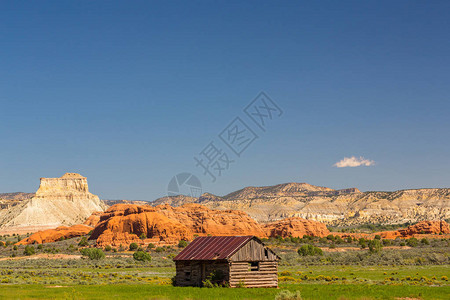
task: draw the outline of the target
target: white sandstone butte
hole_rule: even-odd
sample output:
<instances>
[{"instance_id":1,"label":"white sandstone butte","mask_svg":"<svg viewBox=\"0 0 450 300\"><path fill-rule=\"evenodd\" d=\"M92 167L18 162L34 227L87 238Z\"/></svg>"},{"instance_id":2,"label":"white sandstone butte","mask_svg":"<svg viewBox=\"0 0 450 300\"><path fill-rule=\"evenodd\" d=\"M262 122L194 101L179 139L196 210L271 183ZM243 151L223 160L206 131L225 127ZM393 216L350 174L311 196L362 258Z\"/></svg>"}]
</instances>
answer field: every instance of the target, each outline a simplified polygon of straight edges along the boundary
<instances>
[{"instance_id":1,"label":"white sandstone butte","mask_svg":"<svg viewBox=\"0 0 450 300\"><path fill-rule=\"evenodd\" d=\"M9 231L26 232L33 232L37 230L52 228L63 225L73 225L82 223L95 211L105 211L106 205L97 196L89 192L87 178L77 173L66 173L60 178L40 178L40 186L34 197L10 208L10 209L0 211L0 229Z\"/></svg>"}]
</instances>

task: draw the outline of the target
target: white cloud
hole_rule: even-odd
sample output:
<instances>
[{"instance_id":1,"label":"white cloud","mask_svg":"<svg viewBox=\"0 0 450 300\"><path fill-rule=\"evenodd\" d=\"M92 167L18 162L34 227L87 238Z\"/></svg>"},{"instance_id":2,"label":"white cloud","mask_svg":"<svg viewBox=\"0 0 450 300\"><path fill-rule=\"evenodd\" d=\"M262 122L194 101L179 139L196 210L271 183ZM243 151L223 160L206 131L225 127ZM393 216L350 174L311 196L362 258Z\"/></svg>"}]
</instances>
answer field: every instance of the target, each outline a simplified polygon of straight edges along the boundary
<instances>
[{"instance_id":1,"label":"white cloud","mask_svg":"<svg viewBox=\"0 0 450 300\"><path fill-rule=\"evenodd\" d=\"M358 158L354 156L350 157L351 158L346 157L332 166L334 166L338 168L351 167L368 166L372 166L376 163L374 161L366 159L363 157L362 156Z\"/></svg>"}]
</instances>

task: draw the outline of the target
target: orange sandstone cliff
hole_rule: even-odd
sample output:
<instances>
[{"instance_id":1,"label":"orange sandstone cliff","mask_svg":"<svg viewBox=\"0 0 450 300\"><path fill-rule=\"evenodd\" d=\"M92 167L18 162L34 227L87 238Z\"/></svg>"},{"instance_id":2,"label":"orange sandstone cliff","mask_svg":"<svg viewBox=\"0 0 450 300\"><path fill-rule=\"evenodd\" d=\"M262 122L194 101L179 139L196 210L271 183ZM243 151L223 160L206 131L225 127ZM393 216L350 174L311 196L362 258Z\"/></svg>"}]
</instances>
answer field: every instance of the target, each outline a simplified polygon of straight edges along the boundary
<instances>
[{"instance_id":1,"label":"orange sandstone cliff","mask_svg":"<svg viewBox=\"0 0 450 300\"><path fill-rule=\"evenodd\" d=\"M29 237L20 241L21 242L15 243L18 245L39 244L46 243L55 242L61 239L68 239L76 237L83 236L89 233L93 228L85 225L74 225L69 227L65 226L61 226L54 229L50 229L42 231L37 232L33 234Z\"/></svg>"},{"instance_id":2,"label":"orange sandstone cliff","mask_svg":"<svg viewBox=\"0 0 450 300\"><path fill-rule=\"evenodd\" d=\"M211 210L201 205L195 204L188 204L174 208L168 205L164 205L153 207L144 205L118 204L111 207L100 216L100 221L94 229L90 239L96 239L99 246L110 245L118 246L121 245L126 245L132 242L140 242L140 237L147 242L157 242L174 243L180 240L189 240L193 239L194 235L254 235L262 237L267 236L259 224L252 219L245 213L238 211L223 211Z\"/></svg>"},{"instance_id":3,"label":"orange sandstone cliff","mask_svg":"<svg viewBox=\"0 0 450 300\"><path fill-rule=\"evenodd\" d=\"M264 226L268 236L273 237L280 236L284 238L291 236L294 237L299 237L301 238L305 235L322 237L326 236L331 233L327 228L325 224L316 221L312 221L297 217L289 218L269 223Z\"/></svg>"}]
</instances>

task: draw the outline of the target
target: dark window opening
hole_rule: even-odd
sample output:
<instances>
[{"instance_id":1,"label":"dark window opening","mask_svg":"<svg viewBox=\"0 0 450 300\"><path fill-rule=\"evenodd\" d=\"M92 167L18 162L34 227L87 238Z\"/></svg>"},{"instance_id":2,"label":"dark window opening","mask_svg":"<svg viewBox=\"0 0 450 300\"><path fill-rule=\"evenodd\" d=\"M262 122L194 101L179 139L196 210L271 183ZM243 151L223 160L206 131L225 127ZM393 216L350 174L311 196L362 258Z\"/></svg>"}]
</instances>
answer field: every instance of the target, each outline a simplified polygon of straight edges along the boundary
<instances>
[{"instance_id":1,"label":"dark window opening","mask_svg":"<svg viewBox=\"0 0 450 300\"><path fill-rule=\"evenodd\" d=\"M259 271L259 262L250 262L249 265L249 271Z\"/></svg>"},{"instance_id":2,"label":"dark window opening","mask_svg":"<svg viewBox=\"0 0 450 300\"><path fill-rule=\"evenodd\" d=\"M190 274L191 276L191 272L186 271L185 274L185 279L186 281L190 281L191 277Z\"/></svg>"},{"instance_id":3,"label":"dark window opening","mask_svg":"<svg viewBox=\"0 0 450 300\"><path fill-rule=\"evenodd\" d=\"M268 250L266 249L264 249L264 252L265 258L268 258Z\"/></svg>"}]
</instances>

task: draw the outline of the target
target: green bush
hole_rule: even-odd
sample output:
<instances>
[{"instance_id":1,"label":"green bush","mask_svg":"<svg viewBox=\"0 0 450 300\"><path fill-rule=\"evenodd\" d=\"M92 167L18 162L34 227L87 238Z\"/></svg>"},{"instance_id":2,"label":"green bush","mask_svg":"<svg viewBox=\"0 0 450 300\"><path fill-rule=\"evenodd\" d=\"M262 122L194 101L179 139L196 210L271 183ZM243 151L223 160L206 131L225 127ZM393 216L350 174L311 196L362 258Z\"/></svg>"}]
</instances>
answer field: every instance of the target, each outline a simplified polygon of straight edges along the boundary
<instances>
[{"instance_id":1,"label":"green bush","mask_svg":"<svg viewBox=\"0 0 450 300\"><path fill-rule=\"evenodd\" d=\"M180 240L178 244L178 247L183 248L187 246L188 245L187 241L183 240Z\"/></svg>"},{"instance_id":2,"label":"green bush","mask_svg":"<svg viewBox=\"0 0 450 300\"><path fill-rule=\"evenodd\" d=\"M139 247L137 243L132 243L129 245L129 249L130 251L134 251L138 249Z\"/></svg>"},{"instance_id":3,"label":"green bush","mask_svg":"<svg viewBox=\"0 0 450 300\"><path fill-rule=\"evenodd\" d=\"M162 247L157 247L155 250L155 252L160 253L160 252L164 252L166 250Z\"/></svg>"},{"instance_id":4,"label":"green bush","mask_svg":"<svg viewBox=\"0 0 450 300\"><path fill-rule=\"evenodd\" d=\"M88 241L86 236L83 236L78 244L78 246L83 247L88 246Z\"/></svg>"},{"instance_id":5,"label":"green bush","mask_svg":"<svg viewBox=\"0 0 450 300\"><path fill-rule=\"evenodd\" d=\"M149 243L147 247L147 249L154 249L156 247L153 243Z\"/></svg>"},{"instance_id":6,"label":"green bush","mask_svg":"<svg viewBox=\"0 0 450 300\"><path fill-rule=\"evenodd\" d=\"M33 246L27 245L25 248L23 254L29 256L35 254L35 248Z\"/></svg>"},{"instance_id":7,"label":"green bush","mask_svg":"<svg viewBox=\"0 0 450 300\"><path fill-rule=\"evenodd\" d=\"M85 248L81 250L80 251L83 256L87 256L89 259L94 260L99 260L105 258L105 254L104 253L101 249L95 248Z\"/></svg>"},{"instance_id":8,"label":"green bush","mask_svg":"<svg viewBox=\"0 0 450 300\"><path fill-rule=\"evenodd\" d=\"M367 243L365 239L364 238L360 238L358 242L358 243L362 249L366 248L367 247Z\"/></svg>"},{"instance_id":9,"label":"green bush","mask_svg":"<svg viewBox=\"0 0 450 300\"><path fill-rule=\"evenodd\" d=\"M406 243L408 246L412 247L416 247L418 244L418 240L416 238L412 237L413 238L409 238Z\"/></svg>"},{"instance_id":10,"label":"green bush","mask_svg":"<svg viewBox=\"0 0 450 300\"><path fill-rule=\"evenodd\" d=\"M14 245L13 248L13 250L18 250L18 246L16 245Z\"/></svg>"},{"instance_id":11,"label":"green bush","mask_svg":"<svg viewBox=\"0 0 450 300\"><path fill-rule=\"evenodd\" d=\"M112 247L110 245L106 245L108 246L105 246L104 250L108 252L111 251L112 251Z\"/></svg>"},{"instance_id":12,"label":"green bush","mask_svg":"<svg viewBox=\"0 0 450 300\"><path fill-rule=\"evenodd\" d=\"M140 240L141 238L142 240L147 238L146 234L144 233L143 233L139 236Z\"/></svg>"},{"instance_id":13,"label":"green bush","mask_svg":"<svg viewBox=\"0 0 450 300\"><path fill-rule=\"evenodd\" d=\"M206 279L202 282L204 287L209 288L211 288L223 286L227 286L227 284L225 281L225 274L220 270L214 270L213 272L208 275Z\"/></svg>"},{"instance_id":14,"label":"green bush","mask_svg":"<svg viewBox=\"0 0 450 300\"><path fill-rule=\"evenodd\" d=\"M323 255L323 251L319 248L309 244L308 244L301 246L297 251L299 255L304 256L310 256L319 255Z\"/></svg>"},{"instance_id":15,"label":"green bush","mask_svg":"<svg viewBox=\"0 0 450 300\"><path fill-rule=\"evenodd\" d=\"M300 291L297 290L295 293L288 290L282 290L284 291L280 291L275 297L275 300L302 300L301 294Z\"/></svg>"},{"instance_id":16,"label":"green bush","mask_svg":"<svg viewBox=\"0 0 450 300\"><path fill-rule=\"evenodd\" d=\"M134 260L141 261L146 261L150 262L152 258L151 257L149 253L142 251L136 251L133 255Z\"/></svg>"},{"instance_id":17,"label":"green bush","mask_svg":"<svg viewBox=\"0 0 450 300\"><path fill-rule=\"evenodd\" d=\"M379 253L382 249L382 244L379 239L373 239L375 240L370 240L368 244L369 250L372 253Z\"/></svg>"},{"instance_id":18,"label":"green bush","mask_svg":"<svg viewBox=\"0 0 450 300\"><path fill-rule=\"evenodd\" d=\"M428 239L424 238L421 240L421 243L425 245L429 245L430 243Z\"/></svg>"}]
</instances>

